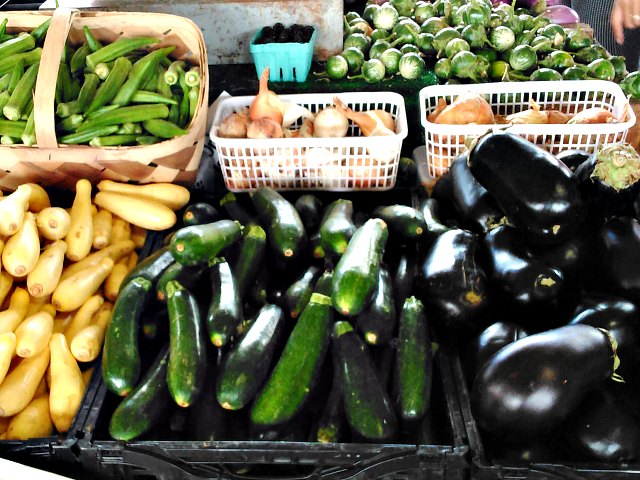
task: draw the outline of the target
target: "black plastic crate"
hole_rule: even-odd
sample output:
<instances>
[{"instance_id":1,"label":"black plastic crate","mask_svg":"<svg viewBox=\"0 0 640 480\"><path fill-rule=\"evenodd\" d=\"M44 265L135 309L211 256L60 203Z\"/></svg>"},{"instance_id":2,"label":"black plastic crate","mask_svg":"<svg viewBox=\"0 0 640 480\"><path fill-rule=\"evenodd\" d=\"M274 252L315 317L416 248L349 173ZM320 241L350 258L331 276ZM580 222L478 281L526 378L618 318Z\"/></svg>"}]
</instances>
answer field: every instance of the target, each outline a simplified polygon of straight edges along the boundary
<instances>
[{"instance_id":1,"label":"black plastic crate","mask_svg":"<svg viewBox=\"0 0 640 480\"><path fill-rule=\"evenodd\" d=\"M562 459L550 461L530 462L517 462L512 460L506 461L499 458L492 458L479 430L471 412L469 391L466 381L461 358L457 353L451 357L451 366L454 382L458 392L460 407L467 433L471 459L470 472L471 478L482 480L541 480L545 479L552 480L560 479L577 480L586 479L627 480L640 478L640 465L612 465L600 463L580 463L566 462Z\"/></svg>"},{"instance_id":2,"label":"black plastic crate","mask_svg":"<svg viewBox=\"0 0 640 480\"><path fill-rule=\"evenodd\" d=\"M107 432L108 420L118 400L99 380L91 405L83 405L83 411L87 411L84 425L63 442L53 446L54 458L66 462L76 478L174 479L306 479L317 478L338 479L363 478L461 480L468 478L468 450L462 416L458 404L448 352L441 348L436 355L431 417L434 427L435 444L325 444L301 442L261 441L217 441L161 440L148 439L129 442L112 441ZM166 438L166 432L159 435Z\"/></svg>"}]
</instances>

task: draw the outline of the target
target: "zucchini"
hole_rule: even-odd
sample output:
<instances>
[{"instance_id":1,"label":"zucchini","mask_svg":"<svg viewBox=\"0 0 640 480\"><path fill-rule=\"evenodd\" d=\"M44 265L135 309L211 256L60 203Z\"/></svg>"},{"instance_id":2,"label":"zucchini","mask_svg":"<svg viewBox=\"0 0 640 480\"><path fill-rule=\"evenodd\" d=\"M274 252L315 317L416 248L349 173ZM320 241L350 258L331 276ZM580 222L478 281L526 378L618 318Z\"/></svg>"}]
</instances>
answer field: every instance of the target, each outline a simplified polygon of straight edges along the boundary
<instances>
[{"instance_id":1,"label":"zucchini","mask_svg":"<svg viewBox=\"0 0 640 480\"><path fill-rule=\"evenodd\" d=\"M359 330L362 332L364 340L369 344L376 345L384 344L388 342L394 337L397 323L393 287L391 278L386 268L382 267L379 270L376 290L371 301L364 311L357 316L355 322Z\"/></svg>"},{"instance_id":2,"label":"zucchini","mask_svg":"<svg viewBox=\"0 0 640 480\"><path fill-rule=\"evenodd\" d=\"M221 215L215 207L205 202L199 202L188 205L184 211L182 219L185 226L197 225L215 222L222 219Z\"/></svg>"},{"instance_id":3,"label":"zucchini","mask_svg":"<svg viewBox=\"0 0 640 480\"><path fill-rule=\"evenodd\" d=\"M139 262L128 275L123 282L123 286L133 279L141 277L151 282L152 287L156 285L161 275L171 264L176 263L168 246L164 246L148 256Z\"/></svg>"},{"instance_id":4,"label":"zucchini","mask_svg":"<svg viewBox=\"0 0 640 480\"><path fill-rule=\"evenodd\" d=\"M432 357L431 342L424 307L421 301L411 296L405 302L401 312L399 323L398 342L394 375L394 388L397 407L400 419L408 424L418 423L424 416L428 409L432 382Z\"/></svg>"},{"instance_id":5,"label":"zucchini","mask_svg":"<svg viewBox=\"0 0 640 480\"><path fill-rule=\"evenodd\" d=\"M203 275L208 269L207 264L200 264L193 266L186 266L176 262L168 267L160 276L156 285L156 298L161 302L165 303L167 299L167 286L170 281L175 280L179 282L183 287L190 291L198 287Z\"/></svg>"},{"instance_id":6,"label":"zucchini","mask_svg":"<svg viewBox=\"0 0 640 480\"><path fill-rule=\"evenodd\" d=\"M231 425L228 421L228 411L219 406L216 400L216 384L215 377L218 367L216 364L216 358L218 351L209 352L209 357L207 363L206 381L200 396L186 411L188 415L187 420L187 434L189 439L199 441L212 441L229 440L227 427ZM233 422L232 426L235 431L238 427L238 424Z\"/></svg>"},{"instance_id":7,"label":"zucchini","mask_svg":"<svg viewBox=\"0 0 640 480\"><path fill-rule=\"evenodd\" d=\"M330 296L332 287L333 277L333 270L325 270L321 276L318 279L315 286L314 291L321 294L326 296Z\"/></svg>"},{"instance_id":8,"label":"zucchini","mask_svg":"<svg viewBox=\"0 0 640 480\"><path fill-rule=\"evenodd\" d=\"M161 350L153 364L143 379L136 387L117 407L111 417L109 425L109 434L116 440L128 441L140 436L165 420L173 402L167 388L166 376L169 353L169 346L165 345Z\"/></svg>"},{"instance_id":9,"label":"zucchini","mask_svg":"<svg viewBox=\"0 0 640 480\"><path fill-rule=\"evenodd\" d=\"M249 404L254 398L264 383L271 369L275 355L286 325L284 313L280 307L270 304L266 304L261 309L256 320L239 341L224 357L218 373L216 392L217 403L227 410L238 410Z\"/></svg>"},{"instance_id":10,"label":"zucchini","mask_svg":"<svg viewBox=\"0 0 640 480\"><path fill-rule=\"evenodd\" d=\"M397 430L397 419L386 390L382 386L374 363L365 345L349 323L345 321L337 321L333 327L332 340L334 356L334 366L344 397L344 406L347 420L353 431L357 436L369 441L383 442L393 438Z\"/></svg>"},{"instance_id":11,"label":"zucchini","mask_svg":"<svg viewBox=\"0 0 640 480\"><path fill-rule=\"evenodd\" d=\"M311 232L316 230L319 227L322 216L322 202L316 195L310 194L301 195L295 202L294 207L298 212L307 232Z\"/></svg>"},{"instance_id":12,"label":"zucchini","mask_svg":"<svg viewBox=\"0 0 640 480\"><path fill-rule=\"evenodd\" d=\"M235 243L241 238L242 232L242 228L239 223L231 220L219 220L219 221L207 224L187 226L177 230L170 243L172 253L176 261L185 265L193 265L200 263L209 261L216 257L223 249Z\"/></svg>"},{"instance_id":13,"label":"zucchini","mask_svg":"<svg viewBox=\"0 0 640 480\"><path fill-rule=\"evenodd\" d=\"M333 304L337 311L346 316L354 316L362 312L374 293L376 288L381 261L388 236L387 224L382 219L371 219L366 221L362 227L358 228L349 243L345 252L338 262L333 276L332 289L332 298Z\"/></svg>"},{"instance_id":14,"label":"zucchini","mask_svg":"<svg viewBox=\"0 0 640 480\"><path fill-rule=\"evenodd\" d=\"M233 267L233 272L237 283L237 287L240 297L244 299L249 289L255 281L259 271L262 267L266 248L266 234L263 228L258 225L250 225L246 231L241 242L238 258Z\"/></svg>"},{"instance_id":15,"label":"zucchini","mask_svg":"<svg viewBox=\"0 0 640 480\"><path fill-rule=\"evenodd\" d=\"M320 226L321 244L326 254L336 257L340 257L345 251L349 242L356 230L356 227L353 221L353 205L350 200L338 199L327 206Z\"/></svg>"},{"instance_id":16,"label":"zucchini","mask_svg":"<svg viewBox=\"0 0 640 480\"><path fill-rule=\"evenodd\" d=\"M235 220L245 227L256 222L243 206L238 203L236 195L229 191L220 201L219 204L230 219Z\"/></svg>"},{"instance_id":17,"label":"zucchini","mask_svg":"<svg viewBox=\"0 0 640 480\"><path fill-rule=\"evenodd\" d=\"M120 396L126 396L135 386L139 378L141 369L141 362L138 347L138 329L139 319L147 299L147 295L151 289L152 285L151 281L141 277L135 277L122 286L113 308L111 321L105 335L103 355L103 379L108 389Z\"/></svg>"},{"instance_id":18,"label":"zucchini","mask_svg":"<svg viewBox=\"0 0 640 480\"><path fill-rule=\"evenodd\" d=\"M230 339L239 332L243 322L243 315L241 298L239 294L234 276L228 263L224 258L214 259L210 269L212 295L206 321L208 334L211 341L216 347L221 347L229 343Z\"/></svg>"},{"instance_id":19,"label":"zucchini","mask_svg":"<svg viewBox=\"0 0 640 480\"><path fill-rule=\"evenodd\" d=\"M427 228L423 214L419 210L409 206L396 204L396 205L385 206L376 208L373 213L374 217L380 218L386 222L392 233L404 239L416 239L421 237Z\"/></svg>"},{"instance_id":20,"label":"zucchini","mask_svg":"<svg viewBox=\"0 0 640 480\"><path fill-rule=\"evenodd\" d=\"M170 355L167 370L167 384L172 397L180 407L187 407L192 404L200 393L205 380L206 364L206 345L201 326L200 312L195 297L176 280L172 280L167 285L167 310L169 315L170 335Z\"/></svg>"},{"instance_id":21,"label":"zucchini","mask_svg":"<svg viewBox=\"0 0 640 480\"><path fill-rule=\"evenodd\" d=\"M346 432L346 422L343 401L343 397L338 375L334 375L331 390L327 398L324 406L313 431L310 441L324 443L334 443L343 442Z\"/></svg>"},{"instance_id":22,"label":"zucchini","mask_svg":"<svg viewBox=\"0 0 640 480\"><path fill-rule=\"evenodd\" d=\"M308 246L309 254L312 258L317 259L321 259L325 258L326 253L321 243L321 236L319 230L309 237L308 242Z\"/></svg>"},{"instance_id":23,"label":"zucchini","mask_svg":"<svg viewBox=\"0 0 640 480\"><path fill-rule=\"evenodd\" d=\"M304 252L307 240L305 229L299 214L292 204L271 187L260 187L252 193L251 198L268 236L270 245L279 260L294 259Z\"/></svg>"},{"instance_id":24,"label":"zucchini","mask_svg":"<svg viewBox=\"0 0 640 480\"><path fill-rule=\"evenodd\" d=\"M314 290L315 284L321 272L319 267L311 265L307 268L300 277L289 286L284 295L284 301L286 308L286 312L294 319L298 318L308 303L311 296Z\"/></svg>"},{"instance_id":25,"label":"zucchini","mask_svg":"<svg viewBox=\"0 0 640 480\"><path fill-rule=\"evenodd\" d=\"M297 322L288 339L281 356L265 386L254 402L250 413L252 425L260 429L270 429L284 424L289 421L301 411L322 368L330 340L332 320L331 298L315 292Z\"/></svg>"},{"instance_id":26,"label":"zucchini","mask_svg":"<svg viewBox=\"0 0 640 480\"><path fill-rule=\"evenodd\" d=\"M414 285L414 281L417 274L417 255L414 247L412 246L400 250L398 259L396 262L396 268L392 275L393 290L395 300L396 312L400 312L406 299L412 295Z\"/></svg>"}]
</instances>

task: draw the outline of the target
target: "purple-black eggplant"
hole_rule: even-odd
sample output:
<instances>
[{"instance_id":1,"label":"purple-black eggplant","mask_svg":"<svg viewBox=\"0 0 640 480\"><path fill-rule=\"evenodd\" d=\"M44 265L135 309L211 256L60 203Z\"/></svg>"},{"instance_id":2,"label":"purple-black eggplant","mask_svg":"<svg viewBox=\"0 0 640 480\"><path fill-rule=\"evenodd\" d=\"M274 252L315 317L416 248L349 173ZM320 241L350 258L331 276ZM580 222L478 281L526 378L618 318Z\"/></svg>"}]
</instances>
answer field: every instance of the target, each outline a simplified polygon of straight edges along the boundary
<instances>
[{"instance_id":1,"label":"purple-black eggplant","mask_svg":"<svg viewBox=\"0 0 640 480\"><path fill-rule=\"evenodd\" d=\"M570 150L564 150L555 155L557 159L561 161L573 172L583 163L590 157L590 153L583 150L576 150L572 149Z\"/></svg>"},{"instance_id":2,"label":"purple-black eggplant","mask_svg":"<svg viewBox=\"0 0 640 480\"><path fill-rule=\"evenodd\" d=\"M463 225L476 233L485 233L498 224L504 219L504 215L486 189L473 177L466 160L466 155L461 155L454 160L450 166L454 205L461 219Z\"/></svg>"},{"instance_id":3,"label":"purple-black eggplant","mask_svg":"<svg viewBox=\"0 0 640 480\"><path fill-rule=\"evenodd\" d=\"M482 430L498 436L530 437L550 431L558 426L574 411L588 390L603 383L608 378L618 378L615 370L620 361L616 354L613 340L607 332L588 325L569 325L529 336L504 347L487 361L475 378L471 392L471 408L476 421Z\"/></svg>"},{"instance_id":4,"label":"purple-black eggplant","mask_svg":"<svg viewBox=\"0 0 640 480\"><path fill-rule=\"evenodd\" d=\"M472 334L483 327L477 320L487 304L487 277L477 258L479 242L476 235L466 230L453 229L439 235L420 264L420 288L416 292L433 315L434 322L447 331L462 331Z\"/></svg>"},{"instance_id":5,"label":"purple-black eggplant","mask_svg":"<svg viewBox=\"0 0 640 480\"><path fill-rule=\"evenodd\" d=\"M476 374L485 363L497 352L504 347L529 335L527 331L519 325L511 322L504 322L500 321L492 324L483 331L471 341L465 349L463 358L465 375L469 384L471 384Z\"/></svg>"},{"instance_id":6,"label":"purple-black eggplant","mask_svg":"<svg viewBox=\"0 0 640 480\"><path fill-rule=\"evenodd\" d=\"M584 198L589 206L589 219L597 220L625 213L630 210L633 202L640 191L640 155L628 144L601 145L591 156L576 169L575 174Z\"/></svg>"},{"instance_id":7,"label":"purple-black eggplant","mask_svg":"<svg viewBox=\"0 0 640 480\"><path fill-rule=\"evenodd\" d=\"M468 162L472 174L488 191L505 214L511 224L523 231L528 241L543 244L559 243L572 235L581 223L584 212L583 202L577 182L569 168L547 151L517 135L502 131L488 133L481 137L469 153Z\"/></svg>"},{"instance_id":8,"label":"purple-black eggplant","mask_svg":"<svg viewBox=\"0 0 640 480\"><path fill-rule=\"evenodd\" d=\"M616 341L618 345L617 350L623 361L618 370L621 376L627 380L631 378L637 378L640 374L637 370L637 366L640 361L640 309L632 302L624 298L608 294L589 292L583 294L579 300L569 324L584 324L607 330Z\"/></svg>"},{"instance_id":9,"label":"purple-black eggplant","mask_svg":"<svg viewBox=\"0 0 640 480\"><path fill-rule=\"evenodd\" d=\"M553 301L561 291L564 279L560 270L548 266L542 262L529 251L519 231L514 227L503 225L490 231L484 238L484 246L487 259L486 268L488 277L504 296L506 301L518 307L527 307L537 304L544 304Z\"/></svg>"},{"instance_id":10,"label":"purple-black eggplant","mask_svg":"<svg viewBox=\"0 0 640 480\"><path fill-rule=\"evenodd\" d=\"M610 389L601 387L589 392L576 409L558 430L564 441L560 443L571 460L578 461L594 461L612 463L625 463L640 460L640 423L625 399Z\"/></svg>"},{"instance_id":11,"label":"purple-black eggplant","mask_svg":"<svg viewBox=\"0 0 640 480\"><path fill-rule=\"evenodd\" d=\"M449 220L458 218L454 207L453 198L453 186L451 173L448 171L439 177L434 186L431 192L431 197L439 202L440 217L446 225Z\"/></svg>"},{"instance_id":12,"label":"purple-black eggplant","mask_svg":"<svg viewBox=\"0 0 640 480\"><path fill-rule=\"evenodd\" d=\"M640 222L634 218L625 216L611 218L605 222L600 231L600 239L602 250L601 263L612 291L636 303L640 303L640 253Z\"/></svg>"},{"instance_id":13,"label":"purple-black eggplant","mask_svg":"<svg viewBox=\"0 0 640 480\"><path fill-rule=\"evenodd\" d=\"M423 242L430 245L439 235L451 229L440 220L439 209L440 204L438 199L432 198L426 198L420 202L419 209L424 218L426 227L423 237Z\"/></svg>"}]
</instances>

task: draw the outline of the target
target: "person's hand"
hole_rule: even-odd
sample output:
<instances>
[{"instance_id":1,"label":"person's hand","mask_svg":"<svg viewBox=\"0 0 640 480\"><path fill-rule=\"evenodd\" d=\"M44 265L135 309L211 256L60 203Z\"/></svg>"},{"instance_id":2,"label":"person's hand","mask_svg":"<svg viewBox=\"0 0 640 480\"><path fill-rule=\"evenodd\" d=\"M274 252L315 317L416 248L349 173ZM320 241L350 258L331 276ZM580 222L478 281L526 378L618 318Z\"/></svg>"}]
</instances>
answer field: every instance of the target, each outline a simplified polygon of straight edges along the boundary
<instances>
[{"instance_id":1,"label":"person's hand","mask_svg":"<svg viewBox=\"0 0 640 480\"><path fill-rule=\"evenodd\" d=\"M633 29L640 27L640 0L615 0L610 18L610 21L614 37L618 44L622 44L624 41L624 28Z\"/></svg>"}]
</instances>

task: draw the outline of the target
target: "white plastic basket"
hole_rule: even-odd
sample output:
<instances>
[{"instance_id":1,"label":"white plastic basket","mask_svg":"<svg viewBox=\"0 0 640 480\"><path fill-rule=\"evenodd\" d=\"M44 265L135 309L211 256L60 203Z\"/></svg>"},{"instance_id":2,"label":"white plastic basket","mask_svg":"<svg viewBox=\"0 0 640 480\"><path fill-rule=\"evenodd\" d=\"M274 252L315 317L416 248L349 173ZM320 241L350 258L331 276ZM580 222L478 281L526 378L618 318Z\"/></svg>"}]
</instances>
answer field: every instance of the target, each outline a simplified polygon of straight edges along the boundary
<instances>
[{"instance_id":1,"label":"white plastic basket","mask_svg":"<svg viewBox=\"0 0 640 480\"><path fill-rule=\"evenodd\" d=\"M235 192L252 190L262 186L269 186L278 190L321 190L340 191L363 190L388 190L395 184L402 143L408 132L404 100L401 95L391 92L350 92L339 93L280 95L281 100L294 102L315 113L328 106L333 106L333 98L337 96L354 111L385 110L393 116L396 124L396 135L363 137L357 126L350 121L348 135L343 138L232 139L217 136L217 130L223 119L232 113L240 111L251 104L254 96L231 97L221 100L215 112L210 137L217 147L220 165L227 188ZM300 122L290 128L295 130L302 126Z\"/></svg>"},{"instance_id":2,"label":"white plastic basket","mask_svg":"<svg viewBox=\"0 0 640 480\"><path fill-rule=\"evenodd\" d=\"M425 130L426 161L430 177L438 177L447 172L451 161L465 150L465 139L470 136L479 136L493 129L504 129L523 136L555 154L568 149L580 149L592 153L598 145L624 141L628 130L635 124L635 116L631 108L627 108L628 100L618 85L612 82L597 80L580 81L491 83L467 85L440 85L425 87L419 93L421 122ZM625 119L617 123L595 124L528 124L507 126L503 125L448 125L429 122L426 118L435 108L439 98L444 98L449 106L458 95L467 92L479 93L484 96L491 106L495 114L506 116L530 108L530 100L537 102L542 109L557 109L569 114L574 114L587 108L600 107L607 109L618 118L625 114Z\"/></svg>"}]
</instances>

